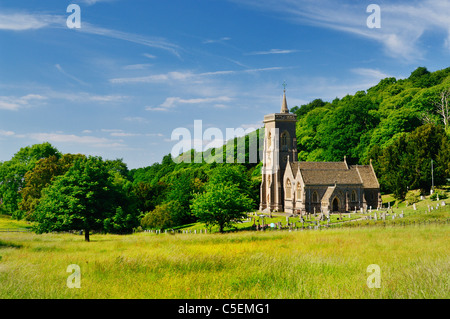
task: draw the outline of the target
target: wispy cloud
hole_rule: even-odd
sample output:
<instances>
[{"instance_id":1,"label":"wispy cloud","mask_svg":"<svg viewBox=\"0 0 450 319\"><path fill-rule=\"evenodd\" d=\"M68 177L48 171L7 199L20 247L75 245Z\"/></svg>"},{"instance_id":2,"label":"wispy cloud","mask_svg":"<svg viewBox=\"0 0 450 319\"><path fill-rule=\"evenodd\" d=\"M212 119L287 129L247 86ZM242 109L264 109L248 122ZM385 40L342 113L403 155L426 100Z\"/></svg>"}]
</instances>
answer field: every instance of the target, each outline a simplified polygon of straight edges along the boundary
<instances>
[{"instance_id":1,"label":"wispy cloud","mask_svg":"<svg viewBox=\"0 0 450 319\"><path fill-rule=\"evenodd\" d=\"M153 65L151 64L134 64L130 65L127 65L122 68L125 70L142 70L147 69Z\"/></svg>"},{"instance_id":2,"label":"wispy cloud","mask_svg":"<svg viewBox=\"0 0 450 319\"><path fill-rule=\"evenodd\" d=\"M142 117L125 117L124 120L130 122L145 123L147 123L150 122L146 119Z\"/></svg>"},{"instance_id":3,"label":"wispy cloud","mask_svg":"<svg viewBox=\"0 0 450 319\"><path fill-rule=\"evenodd\" d=\"M79 0L77 1L83 4L90 5L94 5L98 3L105 2L114 2L118 0Z\"/></svg>"},{"instance_id":4,"label":"wispy cloud","mask_svg":"<svg viewBox=\"0 0 450 319\"><path fill-rule=\"evenodd\" d=\"M391 76L381 71L376 69L364 68L355 68L350 71L356 74L367 78L371 78L373 79L380 80Z\"/></svg>"},{"instance_id":5,"label":"wispy cloud","mask_svg":"<svg viewBox=\"0 0 450 319\"><path fill-rule=\"evenodd\" d=\"M181 49L178 45L174 44L167 40L163 38L157 37L152 37L131 33L116 30L100 27L98 27L86 22L83 22L82 27L75 30L80 32L102 36L126 41L139 44L145 46L159 49L167 51L180 58L180 53Z\"/></svg>"},{"instance_id":6,"label":"wispy cloud","mask_svg":"<svg viewBox=\"0 0 450 319\"><path fill-rule=\"evenodd\" d=\"M246 55L263 55L280 54L289 54L299 52L299 50L290 50L274 49L270 49L272 50L264 51L259 51L247 53Z\"/></svg>"},{"instance_id":7,"label":"wispy cloud","mask_svg":"<svg viewBox=\"0 0 450 319\"><path fill-rule=\"evenodd\" d=\"M10 11L0 13L0 30L21 31L38 29L51 27L55 28L66 28L66 23L67 17L63 15L52 15L40 13L27 13ZM125 41L139 44L148 47L164 50L180 58L180 54L181 48L177 45L161 37L153 37L132 33L96 26L84 20L83 20L80 28L73 29L74 31L84 33L112 38ZM85 0L86 3L91 5L100 1L98 0ZM150 57L155 58L151 54L146 57Z\"/></svg>"},{"instance_id":8,"label":"wispy cloud","mask_svg":"<svg viewBox=\"0 0 450 319\"><path fill-rule=\"evenodd\" d=\"M209 104L217 108L224 108L226 107L225 103L232 101L232 98L227 96L220 96L218 97L194 98L189 99L185 99L178 97L170 97L166 98L164 102L160 105L155 107L150 106L146 107L146 111L166 112L175 107L179 105L187 104L188 105L194 105Z\"/></svg>"},{"instance_id":9,"label":"wispy cloud","mask_svg":"<svg viewBox=\"0 0 450 319\"><path fill-rule=\"evenodd\" d=\"M87 83L70 74L63 69L60 64L55 64L56 69L61 73L72 80L78 83L83 85L87 85Z\"/></svg>"},{"instance_id":10,"label":"wispy cloud","mask_svg":"<svg viewBox=\"0 0 450 319\"><path fill-rule=\"evenodd\" d=\"M2 12L0 15L0 30L20 31L40 29L42 28L49 27L61 26L65 25L66 19L64 16L51 15L45 14L33 14L17 12Z\"/></svg>"},{"instance_id":11,"label":"wispy cloud","mask_svg":"<svg viewBox=\"0 0 450 319\"><path fill-rule=\"evenodd\" d=\"M235 2L239 2L258 9L279 13L281 18L286 19L294 23L314 25L353 34L373 40L381 43L387 55L399 59L410 62L422 59L426 52L426 48L420 40L425 32L432 31L446 35L442 42L442 46L450 50L450 2L438 0L384 2L380 4L381 10L381 29L368 29L366 22L369 15L366 11L366 6L352 1L312 0L300 0L296 1L288 0L229 0Z\"/></svg>"},{"instance_id":12,"label":"wispy cloud","mask_svg":"<svg viewBox=\"0 0 450 319\"><path fill-rule=\"evenodd\" d=\"M37 94L29 94L21 97L7 96L0 96L0 110L7 110L16 111L20 109L21 108L31 106L43 101L47 99L47 97Z\"/></svg>"},{"instance_id":13,"label":"wispy cloud","mask_svg":"<svg viewBox=\"0 0 450 319\"><path fill-rule=\"evenodd\" d=\"M158 58L156 56L148 53L145 53L141 55L144 55L142 56L149 58L149 59L153 59Z\"/></svg>"},{"instance_id":14,"label":"wispy cloud","mask_svg":"<svg viewBox=\"0 0 450 319\"><path fill-rule=\"evenodd\" d=\"M16 134L12 131L10 131L0 130L0 138L1 136L6 137L13 136Z\"/></svg>"},{"instance_id":15,"label":"wispy cloud","mask_svg":"<svg viewBox=\"0 0 450 319\"><path fill-rule=\"evenodd\" d=\"M160 105L160 107L169 108L171 108L179 104L198 104L211 103L224 102L228 102L232 100L230 97L224 96L219 96L221 97L205 98L201 98L183 99L179 97L170 97L165 100L165 102Z\"/></svg>"},{"instance_id":16,"label":"wispy cloud","mask_svg":"<svg viewBox=\"0 0 450 319\"><path fill-rule=\"evenodd\" d=\"M174 71L162 74L154 74L146 76L138 77L129 77L115 78L108 80L112 83L118 84L137 83L159 83L163 81L172 81L170 80L181 81L188 80L190 81L204 77L213 76L227 75L247 73L253 73L278 70L285 69L282 67L268 67L266 68L258 68L242 70L227 70L206 72L200 73L196 73L189 71Z\"/></svg>"},{"instance_id":17,"label":"wispy cloud","mask_svg":"<svg viewBox=\"0 0 450 319\"><path fill-rule=\"evenodd\" d=\"M32 139L40 142L44 142L46 141L54 143L64 143L81 144L88 145L94 147L125 147L121 140L118 141L105 138L90 136L80 136L72 134L54 133L32 133L26 135Z\"/></svg>"},{"instance_id":18,"label":"wispy cloud","mask_svg":"<svg viewBox=\"0 0 450 319\"><path fill-rule=\"evenodd\" d=\"M223 42L231 40L231 37L222 37L218 39L208 39L203 41L204 44L221 43L223 43Z\"/></svg>"}]
</instances>

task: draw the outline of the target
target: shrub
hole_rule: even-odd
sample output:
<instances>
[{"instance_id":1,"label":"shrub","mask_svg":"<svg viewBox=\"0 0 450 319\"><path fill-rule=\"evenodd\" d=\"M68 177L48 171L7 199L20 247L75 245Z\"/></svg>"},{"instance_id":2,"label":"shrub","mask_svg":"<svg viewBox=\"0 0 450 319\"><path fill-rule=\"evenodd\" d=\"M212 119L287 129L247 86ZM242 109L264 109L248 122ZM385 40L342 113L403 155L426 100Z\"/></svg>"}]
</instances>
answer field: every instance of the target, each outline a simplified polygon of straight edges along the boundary
<instances>
[{"instance_id":1,"label":"shrub","mask_svg":"<svg viewBox=\"0 0 450 319\"><path fill-rule=\"evenodd\" d=\"M439 200L446 199L448 198L447 194L445 192L441 191L437 191L433 193L430 197L431 200L437 200L437 197L439 197Z\"/></svg>"}]
</instances>

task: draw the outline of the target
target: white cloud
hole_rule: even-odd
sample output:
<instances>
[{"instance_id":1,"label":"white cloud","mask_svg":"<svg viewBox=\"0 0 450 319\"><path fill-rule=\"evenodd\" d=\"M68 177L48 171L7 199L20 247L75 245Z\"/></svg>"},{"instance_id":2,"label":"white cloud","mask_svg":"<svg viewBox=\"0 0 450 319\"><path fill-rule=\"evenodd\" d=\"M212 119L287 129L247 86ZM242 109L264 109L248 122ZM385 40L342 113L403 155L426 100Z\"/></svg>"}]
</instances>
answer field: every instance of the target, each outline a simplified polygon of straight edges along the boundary
<instances>
[{"instance_id":1,"label":"white cloud","mask_svg":"<svg viewBox=\"0 0 450 319\"><path fill-rule=\"evenodd\" d=\"M128 98L128 96L118 95L103 95L93 94L85 92L72 93L52 91L50 91L46 94L48 98L67 100L73 102L84 102L88 101L105 103L106 102L120 102Z\"/></svg>"},{"instance_id":2,"label":"white cloud","mask_svg":"<svg viewBox=\"0 0 450 319\"><path fill-rule=\"evenodd\" d=\"M174 107L179 104L200 104L209 103L224 102L228 102L232 100L230 97L224 96L219 96L221 97L205 98L201 98L183 99L179 97L172 97L166 98L166 99L160 106L160 107L165 108L170 108Z\"/></svg>"},{"instance_id":3,"label":"white cloud","mask_svg":"<svg viewBox=\"0 0 450 319\"><path fill-rule=\"evenodd\" d=\"M125 117L124 120L130 122L147 123L148 123L148 120L142 117Z\"/></svg>"},{"instance_id":4,"label":"white cloud","mask_svg":"<svg viewBox=\"0 0 450 319\"><path fill-rule=\"evenodd\" d=\"M0 30L22 31L40 29L45 27L54 26L63 26L67 20L62 16L51 15L41 14L37 14L19 13L15 12L9 13L4 12L0 14Z\"/></svg>"},{"instance_id":5,"label":"white cloud","mask_svg":"<svg viewBox=\"0 0 450 319\"><path fill-rule=\"evenodd\" d=\"M114 132L110 134L111 136L116 137L128 137L141 136L141 134L135 133L118 132Z\"/></svg>"},{"instance_id":6,"label":"white cloud","mask_svg":"<svg viewBox=\"0 0 450 319\"><path fill-rule=\"evenodd\" d=\"M0 130L0 136L13 136L16 134L12 131L10 131Z\"/></svg>"},{"instance_id":7,"label":"white cloud","mask_svg":"<svg viewBox=\"0 0 450 319\"><path fill-rule=\"evenodd\" d=\"M143 55L143 56L151 59L155 59L156 57L156 56L151 54L145 53L141 55Z\"/></svg>"},{"instance_id":8,"label":"white cloud","mask_svg":"<svg viewBox=\"0 0 450 319\"><path fill-rule=\"evenodd\" d=\"M163 74L154 74L146 76L139 77L135 77L113 78L108 81L115 84L144 83L159 83L169 81L198 81L205 77L225 75L229 75L247 73L253 73L270 71L281 70L285 67L267 67L265 68L258 68L242 70L229 70L215 71L199 73L194 73L190 71L174 71Z\"/></svg>"},{"instance_id":9,"label":"white cloud","mask_svg":"<svg viewBox=\"0 0 450 319\"><path fill-rule=\"evenodd\" d=\"M105 2L112 2L117 0L78 0L78 2L88 5L95 5L96 3Z\"/></svg>"},{"instance_id":10,"label":"white cloud","mask_svg":"<svg viewBox=\"0 0 450 319\"><path fill-rule=\"evenodd\" d=\"M385 73L375 69L365 68L357 68L350 70L354 73L362 76L379 80L389 77L391 77L389 75Z\"/></svg>"},{"instance_id":11,"label":"white cloud","mask_svg":"<svg viewBox=\"0 0 450 319\"><path fill-rule=\"evenodd\" d=\"M148 68L152 66L152 64L134 64L132 65L127 65L123 67L123 69L128 70L143 70Z\"/></svg>"},{"instance_id":12,"label":"white cloud","mask_svg":"<svg viewBox=\"0 0 450 319\"><path fill-rule=\"evenodd\" d=\"M23 107L28 107L34 105L40 101L46 100L48 98L47 97L37 94L29 94L21 97L7 96L0 96L0 109L6 110L10 110L14 111L18 110Z\"/></svg>"},{"instance_id":13,"label":"white cloud","mask_svg":"<svg viewBox=\"0 0 450 319\"><path fill-rule=\"evenodd\" d=\"M182 49L177 45L172 43L163 38L143 36L138 34L124 32L116 30L106 28L98 27L84 21L81 28L75 30L80 32L97 35L103 36L126 41L139 44L145 46L159 49L167 51L180 58L180 53L178 52Z\"/></svg>"},{"instance_id":14,"label":"white cloud","mask_svg":"<svg viewBox=\"0 0 450 319\"><path fill-rule=\"evenodd\" d=\"M70 74L65 71L60 65L61 64L55 64L56 69L61 73L67 77L83 85L88 85L85 82Z\"/></svg>"},{"instance_id":15,"label":"white cloud","mask_svg":"<svg viewBox=\"0 0 450 319\"><path fill-rule=\"evenodd\" d=\"M51 15L39 13L4 12L0 14L0 30L20 31L40 29L49 27L66 28L67 15ZM181 47L163 38L157 37L152 37L105 28L96 26L83 20L80 28L73 29L74 31L79 32L107 37L125 41L139 44L148 47L164 50L180 58ZM92 5L100 1L111 1L109 0L84 0L86 4ZM145 55L148 57L155 58L151 55Z\"/></svg>"},{"instance_id":16,"label":"white cloud","mask_svg":"<svg viewBox=\"0 0 450 319\"><path fill-rule=\"evenodd\" d=\"M145 109L145 110L150 111L162 112L166 112L170 110L169 109L162 107L153 107L147 106Z\"/></svg>"},{"instance_id":17,"label":"white cloud","mask_svg":"<svg viewBox=\"0 0 450 319\"><path fill-rule=\"evenodd\" d=\"M225 41L227 41L231 40L231 37L222 37L218 39L208 39L203 41L204 44L221 43Z\"/></svg>"},{"instance_id":18,"label":"white cloud","mask_svg":"<svg viewBox=\"0 0 450 319\"><path fill-rule=\"evenodd\" d=\"M115 144L119 145L120 144L105 138L101 138L92 136L79 136L72 134L50 133L32 133L27 136L33 139L41 142L48 141L48 142L63 143L89 144L94 146L103 145L108 145Z\"/></svg>"},{"instance_id":19,"label":"white cloud","mask_svg":"<svg viewBox=\"0 0 450 319\"><path fill-rule=\"evenodd\" d=\"M380 43L384 48L386 54L394 58L410 62L422 59L426 52L426 48L420 41L425 32L434 32L438 34L443 32L447 35L443 40L443 46L449 47L450 31L450 1L432 0L392 2L386 2L380 3L381 13L381 28L369 29L366 22L370 14L366 12L366 5L350 1L314 0L300 0L296 1L288 0L229 0L267 11L278 12L282 18L295 23L312 25L354 34Z\"/></svg>"},{"instance_id":20,"label":"white cloud","mask_svg":"<svg viewBox=\"0 0 450 319\"><path fill-rule=\"evenodd\" d=\"M299 52L298 50L286 50L276 49L272 49L268 51L258 51L249 53L246 55L263 55L280 54L287 54Z\"/></svg>"}]
</instances>

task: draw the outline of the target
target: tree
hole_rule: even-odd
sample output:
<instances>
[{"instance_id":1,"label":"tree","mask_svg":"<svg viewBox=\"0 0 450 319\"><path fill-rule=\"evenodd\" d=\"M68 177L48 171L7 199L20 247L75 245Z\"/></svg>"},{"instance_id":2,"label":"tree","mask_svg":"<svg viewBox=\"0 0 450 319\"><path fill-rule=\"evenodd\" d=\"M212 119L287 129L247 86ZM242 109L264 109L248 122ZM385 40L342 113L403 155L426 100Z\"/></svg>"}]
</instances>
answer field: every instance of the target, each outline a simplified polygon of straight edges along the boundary
<instances>
[{"instance_id":1,"label":"tree","mask_svg":"<svg viewBox=\"0 0 450 319\"><path fill-rule=\"evenodd\" d=\"M119 206L126 202L120 188L113 184L108 168L100 157L90 157L77 160L69 170L63 175L56 177L53 183L43 191L43 195L35 210L35 217L37 224L33 229L38 233L56 231L79 230L84 230L86 242L90 240L89 235L90 231L101 231L106 228L110 230L118 227L110 225L117 222L123 214L123 210L129 208ZM126 211L126 215L130 214ZM122 211L118 208L121 207Z\"/></svg>"},{"instance_id":2,"label":"tree","mask_svg":"<svg viewBox=\"0 0 450 319\"><path fill-rule=\"evenodd\" d=\"M53 180L57 176L65 174L77 159L83 158L86 156L79 154L75 155L71 154L65 154L61 157L54 155L38 160L33 169L28 171L25 175L25 185L23 189L19 191L22 198L21 202L18 204L20 209L25 212L25 215L28 220L34 220L32 215L40 199L42 190L48 186Z\"/></svg>"},{"instance_id":3,"label":"tree","mask_svg":"<svg viewBox=\"0 0 450 319\"><path fill-rule=\"evenodd\" d=\"M196 218L191 214L190 207L191 202L194 197L194 194L199 192L202 187L203 183L197 178L196 178L188 172L182 172L173 182L168 193L167 198L168 201L177 202L179 206L171 210L171 218L175 226L189 223L194 222Z\"/></svg>"},{"instance_id":4,"label":"tree","mask_svg":"<svg viewBox=\"0 0 450 319\"><path fill-rule=\"evenodd\" d=\"M237 186L230 183L221 184L219 183L212 183L207 186L207 189L205 193L195 195L194 199L190 207L194 215L198 217L199 221L204 223L208 226L218 225L221 233L223 232L225 227L232 225L234 221L246 217L246 213L252 209L253 202L249 197L241 192Z\"/></svg>"},{"instance_id":5,"label":"tree","mask_svg":"<svg viewBox=\"0 0 450 319\"><path fill-rule=\"evenodd\" d=\"M380 147L374 147L369 154L374 155L376 160L374 167L380 179L380 183L385 190L393 192L394 196L398 199L404 200L408 188L412 189L419 188L424 193L429 191L431 187L431 159L434 163L434 175L435 185L440 185L445 184L447 176L450 176L450 142L444 131L442 126L437 126L432 124L428 124L419 127L411 133L404 133L397 138L394 142L382 150L380 155L376 156L380 151Z\"/></svg>"},{"instance_id":6,"label":"tree","mask_svg":"<svg viewBox=\"0 0 450 319\"><path fill-rule=\"evenodd\" d=\"M24 187L25 175L28 171L32 170L37 161L52 156L61 157L60 152L49 143L43 143L22 148L16 153L10 161L0 163L0 196L1 210L9 214L18 219L22 219L22 213L19 209L18 205L21 200L20 190Z\"/></svg>"},{"instance_id":7,"label":"tree","mask_svg":"<svg viewBox=\"0 0 450 319\"><path fill-rule=\"evenodd\" d=\"M434 102L435 108L436 108L436 112L439 114L442 119L444 126L445 130L447 130L450 118L450 114L449 110L450 108L449 104L450 100L450 88L449 88L442 90L440 94L440 99L438 102Z\"/></svg>"}]
</instances>

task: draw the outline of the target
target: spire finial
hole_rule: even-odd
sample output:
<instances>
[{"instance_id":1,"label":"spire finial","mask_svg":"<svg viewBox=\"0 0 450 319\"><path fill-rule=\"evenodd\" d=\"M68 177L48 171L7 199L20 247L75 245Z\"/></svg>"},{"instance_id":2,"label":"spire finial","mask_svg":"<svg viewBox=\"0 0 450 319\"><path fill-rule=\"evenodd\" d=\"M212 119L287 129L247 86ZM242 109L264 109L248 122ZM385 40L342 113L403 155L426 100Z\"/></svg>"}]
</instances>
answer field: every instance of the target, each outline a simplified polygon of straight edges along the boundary
<instances>
[{"instance_id":1,"label":"spire finial","mask_svg":"<svg viewBox=\"0 0 450 319\"><path fill-rule=\"evenodd\" d=\"M285 80L283 83L284 90L283 99L281 110L281 113L289 113L289 110L287 106L286 96L285 92L286 94L286 87L287 85Z\"/></svg>"}]
</instances>

